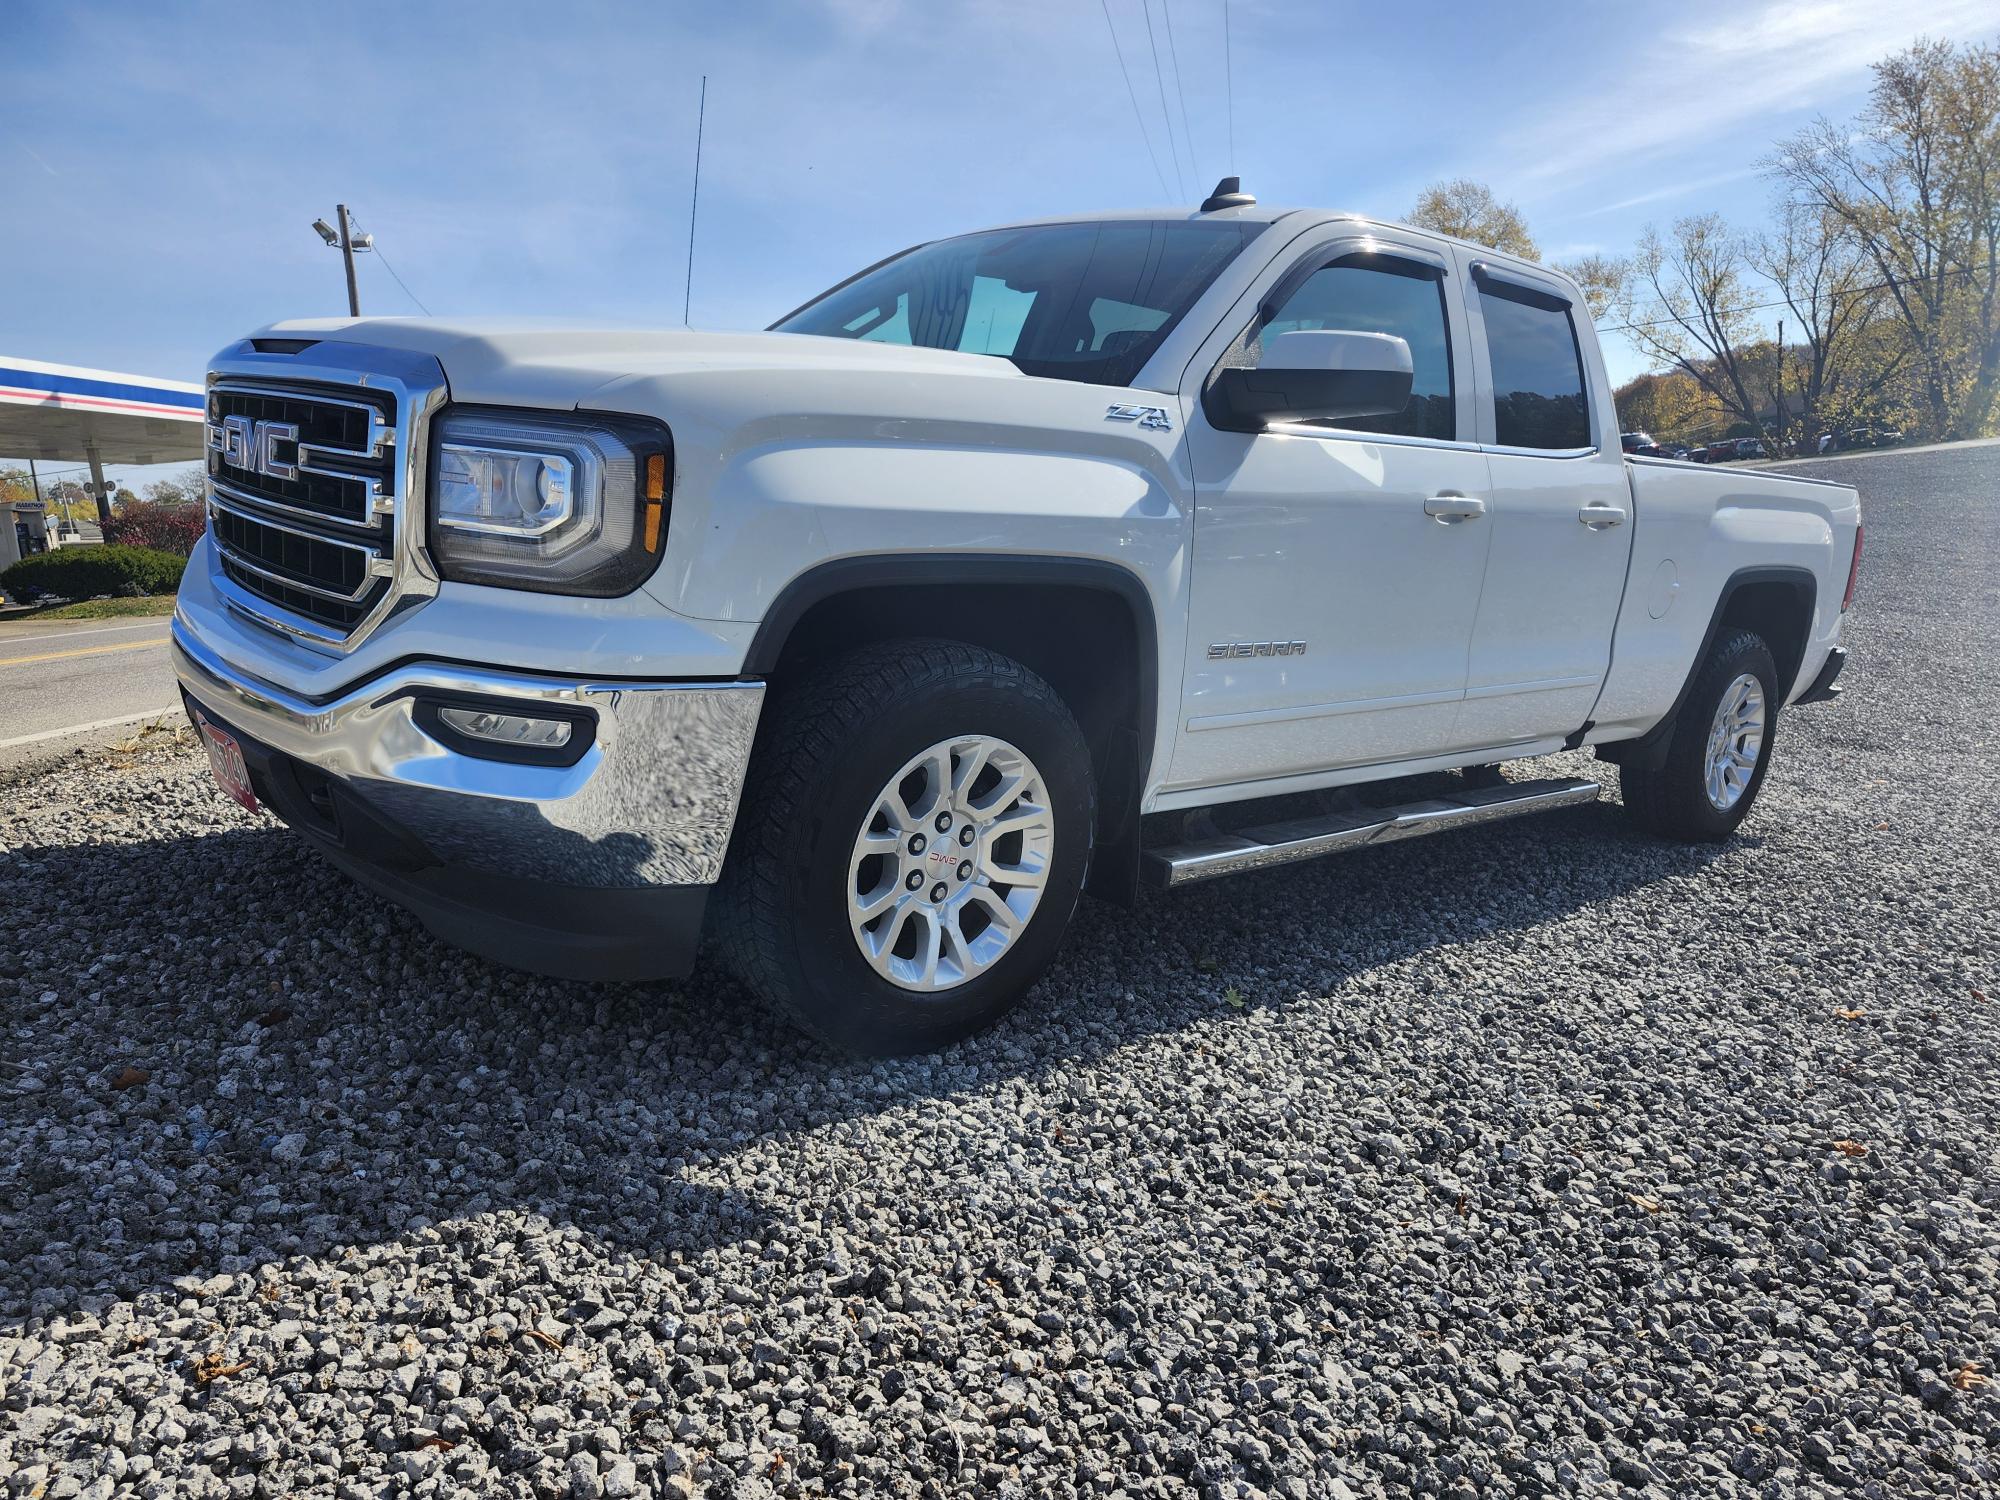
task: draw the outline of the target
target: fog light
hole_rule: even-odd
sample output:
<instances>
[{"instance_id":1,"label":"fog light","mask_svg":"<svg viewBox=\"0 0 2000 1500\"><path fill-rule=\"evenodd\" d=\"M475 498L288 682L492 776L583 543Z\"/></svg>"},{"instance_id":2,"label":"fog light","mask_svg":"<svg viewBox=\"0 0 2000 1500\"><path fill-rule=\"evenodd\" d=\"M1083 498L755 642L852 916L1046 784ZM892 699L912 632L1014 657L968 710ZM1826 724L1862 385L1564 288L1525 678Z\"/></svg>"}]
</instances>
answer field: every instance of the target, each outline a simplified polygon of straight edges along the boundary
<instances>
[{"instance_id":1,"label":"fog light","mask_svg":"<svg viewBox=\"0 0 2000 1500\"><path fill-rule=\"evenodd\" d=\"M571 721L502 713L481 709L445 706L439 709L439 718L449 728L470 738L513 747L554 750L568 745L574 728Z\"/></svg>"}]
</instances>

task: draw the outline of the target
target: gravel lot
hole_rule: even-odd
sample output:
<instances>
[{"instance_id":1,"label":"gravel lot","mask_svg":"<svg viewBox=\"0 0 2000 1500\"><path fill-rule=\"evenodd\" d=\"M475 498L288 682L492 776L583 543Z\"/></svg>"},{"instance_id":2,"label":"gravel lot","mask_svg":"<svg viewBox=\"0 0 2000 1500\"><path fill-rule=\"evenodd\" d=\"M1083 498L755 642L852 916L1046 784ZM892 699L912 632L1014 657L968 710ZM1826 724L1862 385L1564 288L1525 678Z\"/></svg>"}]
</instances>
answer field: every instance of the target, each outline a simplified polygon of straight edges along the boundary
<instances>
[{"instance_id":1,"label":"gravel lot","mask_svg":"<svg viewBox=\"0 0 2000 1500\"><path fill-rule=\"evenodd\" d=\"M1056 973L1012 1024L938 1058L874 1065L836 1059L758 1017L713 979L669 991L554 985L465 960L220 798L186 745L80 758L0 790L0 1475L13 1495L643 1495L1970 1495L2000 1488L2000 1283L2000 1002L1994 653L1979 643L2000 605L2000 447L1816 465L1864 484L1870 538L1846 701L1786 718L1775 772L1744 838L1718 852L1644 842L1609 805L1206 887L1126 913L1087 908Z\"/></svg>"}]
</instances>

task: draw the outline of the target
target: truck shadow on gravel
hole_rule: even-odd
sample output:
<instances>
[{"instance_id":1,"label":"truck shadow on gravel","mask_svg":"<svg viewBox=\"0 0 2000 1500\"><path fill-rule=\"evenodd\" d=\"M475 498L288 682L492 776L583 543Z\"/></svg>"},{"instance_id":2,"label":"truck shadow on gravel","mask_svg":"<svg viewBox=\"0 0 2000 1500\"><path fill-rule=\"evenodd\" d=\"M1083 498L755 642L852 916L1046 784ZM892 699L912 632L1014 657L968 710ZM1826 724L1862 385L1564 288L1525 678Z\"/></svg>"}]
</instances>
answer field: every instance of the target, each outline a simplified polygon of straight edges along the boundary
<instances>
[{"instance_id":1,"label":"truck shadow on gravel","mask_svg":"<svg viewBox=\"0 0 2000 1500\"><path fill-rule=\"evenodd\" d=\"M767 1236L777 1195L805 1192L782 1178L787 1152L805 1136L921 1098L961 1095L1095 1065L1144 1036L1181 1032L1223 1046L1214 1029L1243 1010L1286 1005L1463 945L1559 926L1556 941L1588 943L1598 905L1638 886L1693 876L1730 851L1661 845L1625 833L1616 808L1599 805L1508 828L1411 842L1147 899L1133 913L1085 903L1061 960L1021 1011L993 1031L934 1056L873 1063L835 1055L761 1013L734 984L705 968L680 986L597 986L551 981L496 968L438 944L412 919L353 885L277 826L165 840L18 849L0 868L0 991L13 1035L0 1085L0 1318L39 1315L91 1293L126 1295L176 1279L381 1243L478 1215L537 1216L551 1233L593 1236L607 1252L674 1260ZM1454 965L1424 961L1407 981L1415 996L1451 994ZM1533 1006L1531 987L1480 997L1495 1006Z\"/></svg>"}]
</instances>

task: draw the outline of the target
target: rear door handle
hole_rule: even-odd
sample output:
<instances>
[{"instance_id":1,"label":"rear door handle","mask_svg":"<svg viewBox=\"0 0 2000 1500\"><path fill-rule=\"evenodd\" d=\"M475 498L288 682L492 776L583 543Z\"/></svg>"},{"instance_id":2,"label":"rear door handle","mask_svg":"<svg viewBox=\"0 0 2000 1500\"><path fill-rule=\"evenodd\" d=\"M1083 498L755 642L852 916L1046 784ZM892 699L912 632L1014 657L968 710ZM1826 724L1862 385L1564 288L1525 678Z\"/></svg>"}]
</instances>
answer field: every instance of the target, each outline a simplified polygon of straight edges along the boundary
<instances>
[{"instance_id":1,"label":"rear door handle","mask_svg":"<svg viewBox=\"0 0 2000 1500\"><path fill-rule=\"evenodd\" d=\"M1483 516L1487 509L1483 499L1448 493L1431 497L1424 502L1424 512L1445 525Z\"/></svg>"},{"instance_id":2,"label":"rear door handle","mask_svg":"<svg viewBox=\"0 0 2000 1500\"><path fill-rule=\"evenodd\" d=\"M1578 514L1579 521L1592 530L1606 529L1623 524L1627 518L1627 512L1621 507L1594 501L1581 507Z\"/></svg>"}]
</instances>

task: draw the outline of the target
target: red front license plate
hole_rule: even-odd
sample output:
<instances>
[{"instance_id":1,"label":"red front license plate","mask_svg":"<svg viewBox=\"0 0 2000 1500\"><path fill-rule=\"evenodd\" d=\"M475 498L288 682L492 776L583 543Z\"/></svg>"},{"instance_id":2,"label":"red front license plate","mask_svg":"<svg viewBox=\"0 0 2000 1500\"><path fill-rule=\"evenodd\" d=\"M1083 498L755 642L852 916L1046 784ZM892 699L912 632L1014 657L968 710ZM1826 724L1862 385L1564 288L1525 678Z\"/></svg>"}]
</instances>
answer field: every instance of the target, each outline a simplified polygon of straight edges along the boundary
<instances>
[{"instance_id":1,"label":"red front license plate","mask_svg":"<svg viewBox=\"0 0 2000 1500\"><path fill-rule=\"evenodd\" d=\"M195 716L213 774L221 788L248 811L257 812L260 804L251 785L240 744L235 737L211 722L197 710Z\"/></svg>"}]
</instances>

